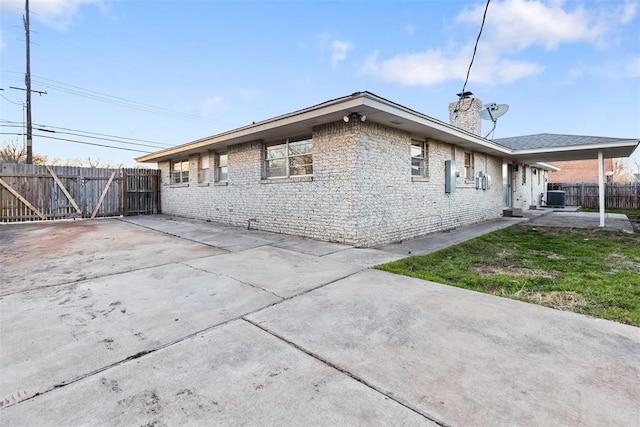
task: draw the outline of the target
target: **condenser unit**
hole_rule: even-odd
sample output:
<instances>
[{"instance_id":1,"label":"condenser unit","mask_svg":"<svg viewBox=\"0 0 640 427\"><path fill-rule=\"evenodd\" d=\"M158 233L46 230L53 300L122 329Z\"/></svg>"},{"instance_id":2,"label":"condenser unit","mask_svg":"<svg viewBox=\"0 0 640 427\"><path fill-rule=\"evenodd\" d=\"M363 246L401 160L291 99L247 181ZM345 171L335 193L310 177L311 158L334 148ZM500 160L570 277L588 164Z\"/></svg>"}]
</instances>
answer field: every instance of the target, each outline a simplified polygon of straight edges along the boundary
<instances>
[{"instance_id":1,"label":"condenser unit","mask_svg":"<svg viewBox=\"0 0 640 427\"><path fill-rule=\"evenodd\" d=\"M549 207L560 208L564 208L566 205L566 192L558 190L548 190L547 193L547 200L546 205Z\"/></svg>"}]
</instances>

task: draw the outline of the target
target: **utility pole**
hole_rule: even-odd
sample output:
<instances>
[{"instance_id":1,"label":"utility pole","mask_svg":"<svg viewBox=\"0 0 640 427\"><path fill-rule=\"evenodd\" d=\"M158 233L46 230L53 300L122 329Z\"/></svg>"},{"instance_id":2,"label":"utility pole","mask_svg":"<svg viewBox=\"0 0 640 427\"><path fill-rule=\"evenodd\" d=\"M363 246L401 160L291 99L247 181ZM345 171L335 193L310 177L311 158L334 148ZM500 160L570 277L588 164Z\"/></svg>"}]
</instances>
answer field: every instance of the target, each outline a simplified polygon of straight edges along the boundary
<instances>
[{"instance_id":1,"label":"utility pole","mask_svg":"<svg viewBox=\"0 0 640 427\"><path fill-rule=\"evenodd\" d=\"M29 14L29 0L26 0L25 11L24 24L26 35L26 73L25 77L26 91L26 118L27 132L27 156L26 163L31 165L33 160L32 143L32 124L31 101L31 85L30 62L30 37Z\"/></svg>"}]
</instances>

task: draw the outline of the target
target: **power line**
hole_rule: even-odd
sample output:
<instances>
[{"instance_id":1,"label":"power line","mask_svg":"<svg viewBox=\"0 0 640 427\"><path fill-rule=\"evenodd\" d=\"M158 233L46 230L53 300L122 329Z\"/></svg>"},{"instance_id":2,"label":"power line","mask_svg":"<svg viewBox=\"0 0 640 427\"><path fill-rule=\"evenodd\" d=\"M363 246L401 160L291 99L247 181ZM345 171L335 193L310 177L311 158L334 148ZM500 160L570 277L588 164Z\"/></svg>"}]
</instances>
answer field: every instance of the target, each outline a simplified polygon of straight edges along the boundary
<instances>
[{"instance_id":1,"label":"power line","mask_svg":"<svg viewBox=\"0 0 640 427\"><path fill-rule=\"evenodd\" d=\"M66 83L44 77L43 76L33 75L34 79L38 84L70 94L95 100L141 111L177 118L197 121L207 123L224 123L234 125L238 124L220 120L213 120L207 119L191 114L185 113L124 98ZM7 71L9 73L18 74L15 72Z\"/></svg>"},{"instance_id":2,"label":"power line","mask_svg":"<svg viewBox=\"0 0 640 427\"><path fill-rule=\"evenodd\" d=\"M60 138L42 135L38 135L39 137L75 143L102 147L114 149L144 153L151 153L150 151L146 151L140 150L121 147L112 146L110 145L93 143L74 140L64 138Z\"/></svg>"},{"instance_id":3,"label":"power line","mask_svg":"<svg viewBox=\"0 0 640 427\"><path fill-rule=\"evenodd\" d=\"M57 131L40 128L35 128L36 130L41 131L48 132L65 135L79 136L80 137L99 140L103 140L123 144L138 146L148 147L153 148L160 149L165 147L154 145L144 144L131 142L121 141L114 139L93 136L83 135L78 133ZM41 134L37 136L42 136Z\"/></svg>"},{"instance_id":4,"label":"power line","mask_svg":"<svg viewBox=\"0 0 640 427\"><path fill-rule=\"evenodd\" d=\"M159 145L169 147L173 146L174 144L163 143L155 141L134 138L117 136L115 135L106 134L94 132L80 130L76 129L68 128L54 126L41 124L37 124L38 126L51 128L56 129L66 130L76 132L80 132L88 134L103 136L121 139L129 140L134 141L145 142Z\"/></svg>"},{"instance_id":5,"label":"power line","mask_svg":"<svg viewBox=\"0 0 640 427\"><path fill-rule=\"evenodd\" d=\"M467 71L466 76L460 95L459 100L454 112L459 111L460 106L464 97L465 90L467 85L470 74L471 69L476 55L477 49L482 33L485 22L488 9L491 0L487 0L486 6L485 7L481 24L479 32L475 43L471 60Z\"/></svg>"},{"instance_id":6,"label":"power line","mask_svg":"<svg viewBox=\"0 0 640 427\"><path fill-rule=\"evenodd\" d=\"M173 146L172 144L160 143L161 142L119 136L81 130L34 123L34 126L40 127L39 131L49 132L79 136L84 138L104 140L125 144L143 146L154 148L164 148ZM24 123L22 122L12 122L0 119L0 127L23 127ZM155 145L140 144L129 141L147 142ZM70 132L53 131L45 128L58 129ZM91 136L93 135L98 135L101 137ZM109 138L100 138L102 137L111 137ZM73 132L81 132L79 134ZM2 124L4 123L11 123L9 124Z\"/></svg>"},{"instance_id":7,"label":"power line","mask_svg":"<svg viewBox=\"0 0 640 427\"><path fill-rule=\"evenodd\" d=\"M6 100L7 101L13 104L24 106L24 103L20 102L16 102L11 100L4 96L5 95L0 94L0 96Z\"/></svg>"}]
</instances>

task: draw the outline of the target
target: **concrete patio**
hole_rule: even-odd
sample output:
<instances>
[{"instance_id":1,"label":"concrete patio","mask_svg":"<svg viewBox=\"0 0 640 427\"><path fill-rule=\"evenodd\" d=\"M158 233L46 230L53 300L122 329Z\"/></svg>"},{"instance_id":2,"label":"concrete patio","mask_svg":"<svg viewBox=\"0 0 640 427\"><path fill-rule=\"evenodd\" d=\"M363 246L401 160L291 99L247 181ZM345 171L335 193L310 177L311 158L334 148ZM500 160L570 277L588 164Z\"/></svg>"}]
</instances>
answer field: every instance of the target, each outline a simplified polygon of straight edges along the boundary
<instances>
[{"instance_id":1,"label":"concrete patio","mask_svg":"<svg viewBox=\"0 0 640 427\"><path fill-rule=\"evenodd\" d=\"M640 329L633 327L374 270L370 266L407 256L407 252L425 253L523 220L511 217L378 249L358 249L343 245L160 215L125 218L0 226L0 424L5 425L302 425L640 425Z\"/></svg>"}]
</instances>

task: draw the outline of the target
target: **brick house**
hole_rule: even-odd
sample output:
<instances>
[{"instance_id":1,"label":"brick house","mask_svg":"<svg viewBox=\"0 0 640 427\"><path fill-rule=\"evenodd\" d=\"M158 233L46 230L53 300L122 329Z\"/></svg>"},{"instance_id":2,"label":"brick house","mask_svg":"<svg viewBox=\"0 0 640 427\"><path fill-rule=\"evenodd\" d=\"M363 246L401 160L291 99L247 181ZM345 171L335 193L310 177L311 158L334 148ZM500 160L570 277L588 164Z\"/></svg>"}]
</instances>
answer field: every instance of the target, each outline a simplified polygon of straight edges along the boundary
<instances>
[{"instance_id":1,"label":"brick house","mask_svg":"<svg viewBox=\"0 0 640 427\"><path fill-rule=\"evenodd\" d=\"M451 120L459 126L445 123L367 92L357 93L247 126L140 157L139 162L156 162L162 171L161 209L163 213L208 220L270 231L350 244L360 247L370 247L500 217L504 207L527 207L538 202L538 194L545 191L548 171L557 169L545 163L548 157L526 149L521 156L516 149L479 137L479 111L482 103L475 98L464 98L458 112L450 106ZM608 154L631 153L638 140L606 148Z\"/></svg>"},{"instance_id":2,"label":"brick house","mask_svg":"<svg viewBox=\"0 0 640 427\"><path fill-rule=\"evenodd\" d=\"M548 183L593 183L598 182L598 167L597 160L591 159L583 160L554 162L554 166L558 167L560 171L555 171L549 175ZM619 173L618 168L618 163L624 159L604 159L604 171L607 183L616 183L635 182L636 180L632 174Z\"/></svg>"}]
</instances>

